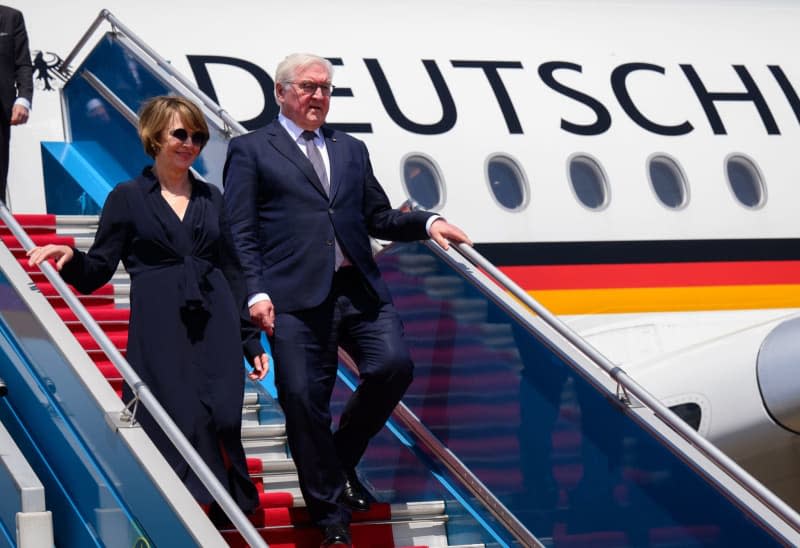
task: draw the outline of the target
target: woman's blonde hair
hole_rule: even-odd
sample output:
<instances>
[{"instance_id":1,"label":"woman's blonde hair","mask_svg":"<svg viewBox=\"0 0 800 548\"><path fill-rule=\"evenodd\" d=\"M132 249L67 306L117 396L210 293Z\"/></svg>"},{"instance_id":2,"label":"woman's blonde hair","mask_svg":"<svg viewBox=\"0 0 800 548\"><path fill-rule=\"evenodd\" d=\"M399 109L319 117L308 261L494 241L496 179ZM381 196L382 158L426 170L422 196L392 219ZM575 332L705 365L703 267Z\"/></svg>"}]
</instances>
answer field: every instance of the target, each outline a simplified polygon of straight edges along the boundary
<instances>
[{"instance_id":1,"label":"woman's blonde hair","mask_svg":"<svg viewBox=\"0 0 800 548\"><path fill-rule=\"evenodd\" d=\"M155 158L161 149L164 131L170 126L174 112L178 114L188 133L201 132L208 136L209 130L205 119L199 107L187 99L176 96L156 96L147 101L140 110L138 132L145 151L150 156Z\"/></svg>"}]
</instances>

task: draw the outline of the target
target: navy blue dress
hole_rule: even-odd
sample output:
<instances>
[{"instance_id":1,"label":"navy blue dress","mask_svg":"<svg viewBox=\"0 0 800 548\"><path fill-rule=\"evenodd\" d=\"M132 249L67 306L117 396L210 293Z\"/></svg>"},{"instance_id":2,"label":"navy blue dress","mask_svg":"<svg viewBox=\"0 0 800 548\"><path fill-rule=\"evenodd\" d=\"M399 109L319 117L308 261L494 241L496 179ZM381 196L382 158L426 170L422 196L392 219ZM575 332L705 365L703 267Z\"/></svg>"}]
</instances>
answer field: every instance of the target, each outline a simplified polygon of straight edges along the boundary
<instances>
[{"instance_id":1,"label":"navy blue dress","mask_svg":"<svg viewBox=\"0 0 800 548\"><path fill-rule=\"evenodd\" d=\"M118 185L108 196L102 212L94 245L86 254L77 252L61 271L62 277L82 293L89 293L109 281L121 259L131 278L130 301L131 309L127 359L199 453L245 513L258 506L258 495L248 475L241 439L241 423L244 383L243 351L251 357L262 353L258 332L246 316L245 291L226 220L220 190L192 178L192 193L182 222L161 195L159 184L149 167L138 178ZM213 498L143 407L139 406L136 418L199 502L208 504ZM133 395L126 384L123 395L126 402Z\"/></svg>"}]
</instances>

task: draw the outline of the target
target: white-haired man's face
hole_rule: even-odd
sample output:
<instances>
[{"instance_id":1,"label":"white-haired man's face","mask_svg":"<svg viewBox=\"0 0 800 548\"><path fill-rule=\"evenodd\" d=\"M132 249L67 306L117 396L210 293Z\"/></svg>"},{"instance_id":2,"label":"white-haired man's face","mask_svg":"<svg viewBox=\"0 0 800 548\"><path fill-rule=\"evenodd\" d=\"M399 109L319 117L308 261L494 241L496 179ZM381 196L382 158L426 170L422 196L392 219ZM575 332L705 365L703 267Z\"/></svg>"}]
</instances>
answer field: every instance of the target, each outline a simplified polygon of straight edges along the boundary
<instances>
[{"instance_id":1,"label":"white-haired man's face","mask_svg":"<svg viewBox=\"0 0 800 548\"><path fill-rule=\"evenodd\" d=\"M313 64L302 69L298 69L295 73L291 83L276 83L276 97L283 114L304 130L316 130L324 123L330 106L331 83L329 73L324 65Z\"/></svg>"}]
</instances>

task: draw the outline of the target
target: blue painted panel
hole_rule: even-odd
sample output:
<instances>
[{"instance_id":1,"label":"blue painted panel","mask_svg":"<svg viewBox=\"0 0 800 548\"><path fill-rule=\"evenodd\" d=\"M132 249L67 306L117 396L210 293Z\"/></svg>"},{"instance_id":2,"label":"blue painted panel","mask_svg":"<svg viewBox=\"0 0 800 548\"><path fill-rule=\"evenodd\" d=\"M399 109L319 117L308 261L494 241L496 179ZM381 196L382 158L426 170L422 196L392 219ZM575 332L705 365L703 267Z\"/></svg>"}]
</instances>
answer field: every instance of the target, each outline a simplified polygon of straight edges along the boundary
<instances>
[{"instance_id":1,"label":"blue painted panel","mask_svg":"<svg viewBox=\"0 0 800 548\"><path fill-rule=\"evenodd\" d=\"M0 520L0 548L16 548L15 535L15 522L11 525L6 524L4 521Z\"/></svg>"},{"instance_id":2,"label":"blue painted panel","mask_svg":"<svg viewBox=\"0 0 800 548\"><path fill-rule=\"evenodd\" d=\"M93 141L77 141L72 143L52 142L42 142L43 166L46 184L45 189L48 212L58 214L75 214L86 215L99 213L100 207L115 184L132 178L135 174L128 171L113 158L104 147Z\"/></svg>"},{"instance_id":3,"label":"blue painted panel","mask_svg":"<svg viewBox=\"0 0 800 548\"><path fill-rule=\"evenodd\" d=\"M0 374L8 384L9 394L0 401L0 417L45 487L47 507L53 514L56 543L64 546L131 545L142 536L152 545L171 546L193 545L191 538L163 496L122 440L107 423L103 411L52 342L38 321L24 303L4 275L0 272Z\"/></svg>"},{"instance_id":4,"label":"blue painted panel","mask_svg":"<svg viewBox=\"0 0 800 548\"><path fill-rule=\"evenodd\" d=\"M47 212L58 215L91 215L98 214L101 208L98 202L93 199L81 185L75 177L85 178L85 174L79 173L72 174L60 161L64 154L57 145L64 145L60 143L47 143L43 142L41 152L44 178L45 182L44 186Z\"/></svg>"}]
</instances>

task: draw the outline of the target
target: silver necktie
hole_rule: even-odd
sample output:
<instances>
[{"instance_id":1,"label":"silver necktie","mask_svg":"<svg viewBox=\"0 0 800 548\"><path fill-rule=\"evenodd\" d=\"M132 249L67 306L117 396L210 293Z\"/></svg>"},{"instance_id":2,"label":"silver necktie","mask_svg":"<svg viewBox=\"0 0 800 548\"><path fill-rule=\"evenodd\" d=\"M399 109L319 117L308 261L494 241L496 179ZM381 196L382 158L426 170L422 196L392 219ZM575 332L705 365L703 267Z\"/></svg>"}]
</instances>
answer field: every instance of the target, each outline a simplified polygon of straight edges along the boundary
<instances>
[{"instance_id":1,"label":"silver necktie","mask_svg":"<svg viewBox=\"0 0 800 548\"><path fill-rule=\"evenodd\" d=\"M319 150L314 142L316 135L313 131L303 131L302 136L305 141L307 155L327 195L330 195L330 184L323 160Z\"/></svg>"},{"instance_id":2,"label":"silver necktie","mask_svg":"<svg viewBox=\"0 0 800 548\"><path fill-rule=\"evenodd\" d=\"M305 130L302 134L306 147L307 155L326 193L330 196L330 185L324 163L321 154L314 141L316 134L312 131ZM345 263L344 255L337 240L334 240L335 252L335 269L337 271L344 261Z\"/></svg>"}]
</instances>

